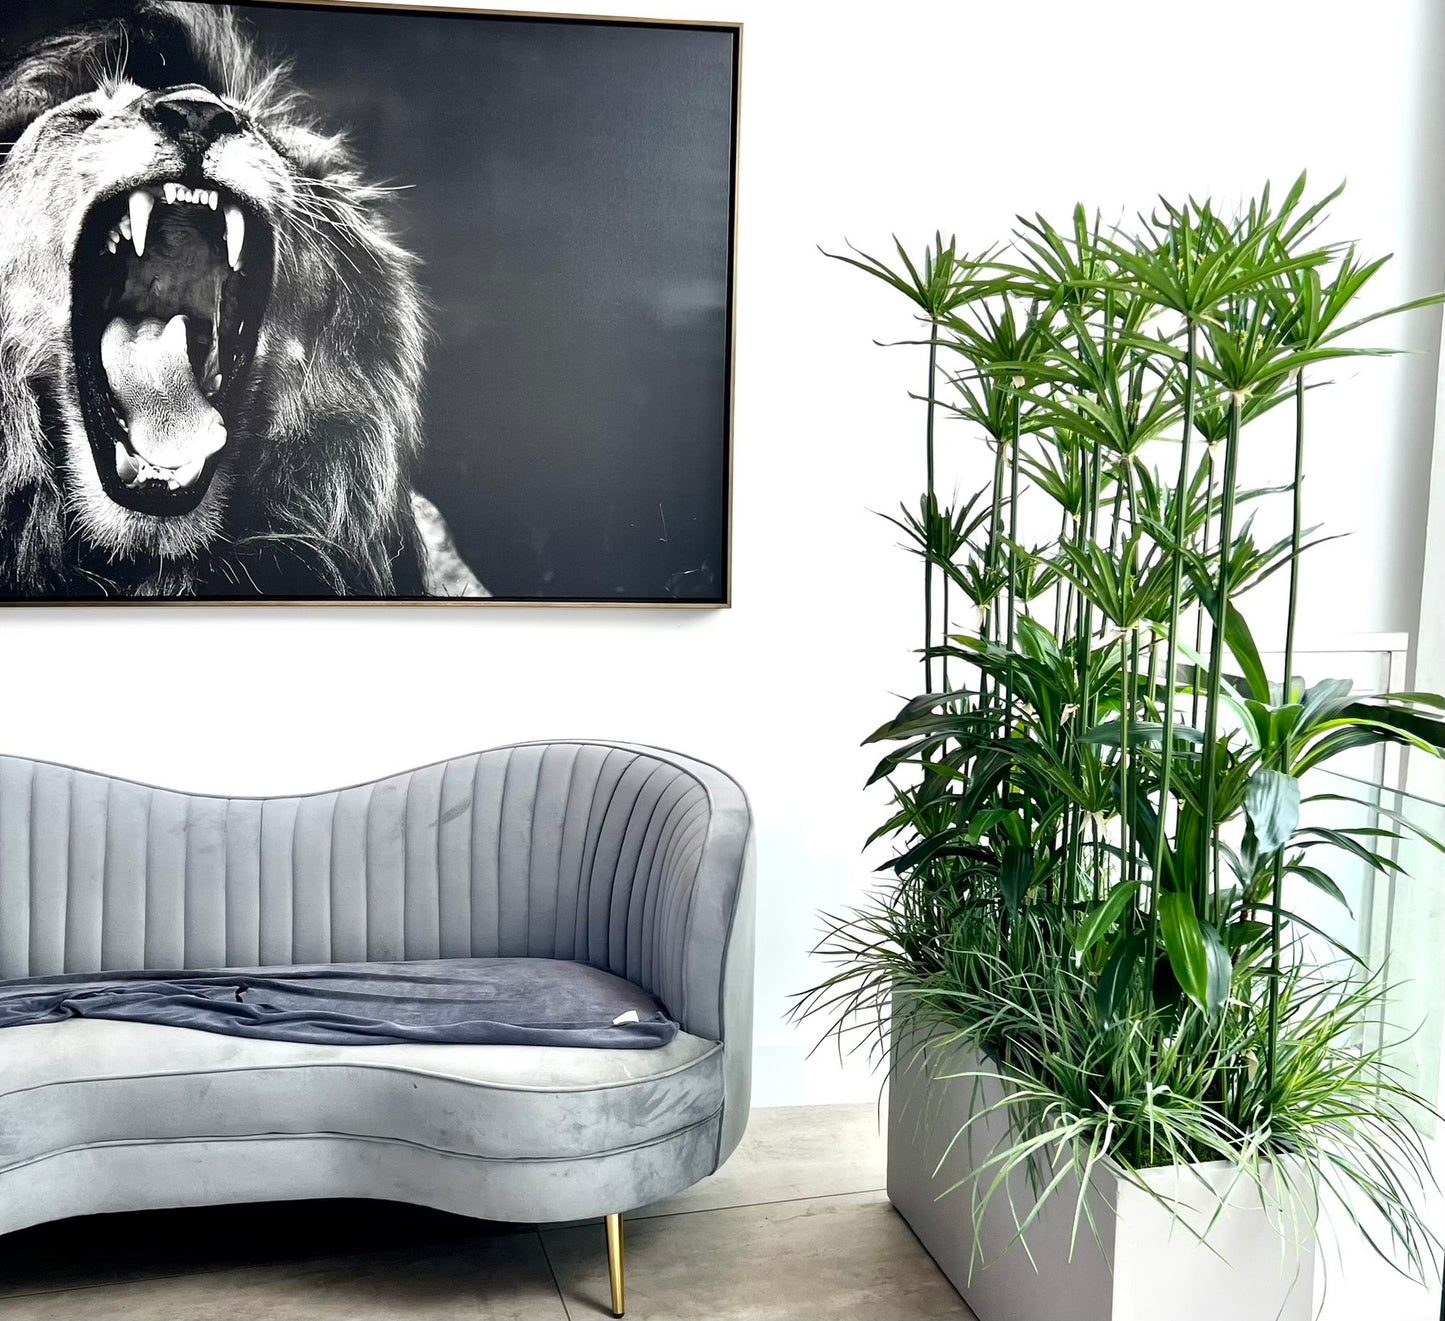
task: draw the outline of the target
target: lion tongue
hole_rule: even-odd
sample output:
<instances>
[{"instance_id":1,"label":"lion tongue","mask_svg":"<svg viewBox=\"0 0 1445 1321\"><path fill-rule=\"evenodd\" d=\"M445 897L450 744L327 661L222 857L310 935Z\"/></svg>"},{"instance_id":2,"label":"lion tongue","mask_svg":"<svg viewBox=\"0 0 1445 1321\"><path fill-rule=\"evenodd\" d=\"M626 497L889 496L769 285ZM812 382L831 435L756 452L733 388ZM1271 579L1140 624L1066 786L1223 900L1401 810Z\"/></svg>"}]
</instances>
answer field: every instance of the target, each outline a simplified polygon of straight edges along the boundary
<instances>
[{"instance_id":1,"label":"lion tongue","mask_svg":"<svg viewBox=\"0 0 1445 1321\"><path fill-rule=\"evenodd\" d=\"M129 429L129 455L117 446L117 468L123 480L132 483L145 477L164 480L186 486L198 476L207 459L224 446L228 437L221 416L201 394L189 357L186 316L178 315L165 324L153 317L134 324L119 316L105 330L101 346L102 362L112 393L124 411Z\"/></svg>"}]
</instances>

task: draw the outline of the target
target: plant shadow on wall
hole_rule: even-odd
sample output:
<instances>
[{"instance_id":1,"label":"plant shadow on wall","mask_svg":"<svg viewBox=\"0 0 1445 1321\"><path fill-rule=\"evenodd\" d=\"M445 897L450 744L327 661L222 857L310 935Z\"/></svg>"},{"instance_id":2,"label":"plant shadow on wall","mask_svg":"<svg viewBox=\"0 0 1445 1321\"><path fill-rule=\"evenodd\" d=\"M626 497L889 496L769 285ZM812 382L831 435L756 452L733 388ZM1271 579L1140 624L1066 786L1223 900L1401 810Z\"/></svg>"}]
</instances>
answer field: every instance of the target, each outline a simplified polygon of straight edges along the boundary
<instances>
[{"instance_id":1,"label":"plant shadow on wall","mask_svg":"<svg viewBox=\"0 0 1445 1321\"><path fill-rule=\"evenodd\" d=\"M890 1008L947 1078L1000 1073L1005 1085L954 1137L1006 1115L1008 1137L978 1158L967 1188L976 1235L991 1201L1024 1169L1036 1173L1036 1203L1010 1206L1018 1240L1052 1194L1067 1186L1075 1238L1097 1231L1085 1189L1105 1166L1157 1199L1143 1173L1161 1166L1227 1161L1233 1181L1261 1193L1279 1176L1300 1207L1326 1192L1420 1279L1438 1245L1416 1208L1430 1170L1413 1118L1424 1103L1362 1034L1388 988L1296 908L1309 886L1344 904L1332 858L1391 871L1390 842L1412 828L1402 819L1369 829L1301 825L1301 778L1355 748L1389 742L1432 756L1445 747L1441 697L1410 692L1355 698L1347 681L1294 676L1297 582L1310 537L1301 503L1310 395L1335 359L1385 351L1359 347L1356 332L1387 312L1358 316L1353 303L1382 265L1318 236L1333 195L1308 203L1303 178L1280 200L1265 191L1232 216L1205 201L1165 202L1131 228L1107 228L1077 208L1068 227L1022 219L1011 244L970 260L941 239L916 262L899 244L897 269L861 253L843 258L916 303L928 354L928 492L896 521L923 562L925 689L867 741L890 746L870 780L892 786L892 813L868 841L896 840L891 881L871 904L831 922L819 950L839 967L795 1007L844 1038L887 1052ZM934 420L959 419L993 452L992 483L969 500L943 505L934 490ZM1242 489L1239 461L1252 422L1278 407L1293 414L1293 480L1268 489ZM1254 586L1285 573L1290 607L1280 630L1287 683L1272 683L1239 603ZM1269 500L1289 503L1291 533L1266 545L1254 537L1251 510Z\"/></svg>"}]
</instances>

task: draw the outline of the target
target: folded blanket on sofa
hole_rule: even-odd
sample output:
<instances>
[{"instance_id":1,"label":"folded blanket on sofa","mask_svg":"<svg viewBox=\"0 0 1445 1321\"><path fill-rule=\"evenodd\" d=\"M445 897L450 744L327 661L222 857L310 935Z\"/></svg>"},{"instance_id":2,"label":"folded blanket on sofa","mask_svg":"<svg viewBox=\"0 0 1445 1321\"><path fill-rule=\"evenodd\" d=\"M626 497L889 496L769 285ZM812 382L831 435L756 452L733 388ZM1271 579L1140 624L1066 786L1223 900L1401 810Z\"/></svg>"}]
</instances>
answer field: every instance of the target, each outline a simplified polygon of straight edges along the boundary
<instances>
[{"instance_id":1,"label":"folded blanket on sofa","mask_svg":"<svg viewBox=\"0 0 1445 1321\"><path fill-rule=\"evenodd\" d=\"M201 971L141 970L0 981L0 1028L59 1021L67 1018L120 1019L241 1036L322 1044L378 1045L405 1042L536 1045L636 1049L662 1047L679 1031L654 998L628 981L581 963L548 959L499 958L293 966Z\"/></svg>"}]
</instances>

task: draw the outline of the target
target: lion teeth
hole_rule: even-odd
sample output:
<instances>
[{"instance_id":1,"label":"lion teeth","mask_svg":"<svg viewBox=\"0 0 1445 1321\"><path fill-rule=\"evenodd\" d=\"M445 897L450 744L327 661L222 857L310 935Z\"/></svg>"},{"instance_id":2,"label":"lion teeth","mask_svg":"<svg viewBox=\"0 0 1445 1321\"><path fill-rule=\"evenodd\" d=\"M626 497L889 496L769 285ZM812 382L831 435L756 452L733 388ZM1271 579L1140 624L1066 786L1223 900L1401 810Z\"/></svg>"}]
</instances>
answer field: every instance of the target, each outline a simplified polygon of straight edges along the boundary
<instances>
[{"instance_id":1,"label":"lion teeth","mask_svg":"<svg viewBox=\"0 0 1445 1321\"><path fill-rule=\"evenodd\" d=\"M128 216L131 238L137 256L144 256L150 219L156 200L152 194L145 190L135 190L130 195L128 207Z\"/></svg>"},{"instance_id":2,"label":"lion teeth","mask_svg":"<svg viewBox=\"0 0 1445 1321\"><path fill-rule=\"evenodd\" d=\"M189 487L198 479L206 463L208 456L203 456L174 469L166 468L153 464L142 456L132 456L121 443L116 443L115 460L117 474L126 485L132 487L148 482L163 483L172 491Z\"/></svg>"},{"instance_id":3,"label":"lion teeth","mask_svg":"<svg viewBox=\"0 0 1445 1321\"><path fill-rule=\"evenodd\" d=\"M240 270L245 238L245 218L240 208L229 203L224 210L228 261L233 270Z\"/></svg>"},{"instance_id":4,"label":"lion teeth","mask_svg":"<svg viewBox=\"0 0 1445 1321\"><path fill-rule=\"evenodd\" d=\"M139 466L123 445L118 441L115 446L115 465L117 473L121 480L127 484L133 484L139 472Z\"/></svg>"},{"instance_id":5,"label":"lion teeth","mask_svg":"<svg viewBox=\"0 0 1445 1321\"><path fill-rule=\"evenodd\" d=\"M165 202L169 205L184 203L190 205L205 206L213 210L219 209L219 191L198 188L193 189L185 185L173 182L168 182L161 186Z\"/></svg>"},{"instance_id":6,"label":"lion teeth","mask_svg":"<svg viewBox=\"0 0 1445 1321\"><path fill-rule=\"evenodd\" d=\"M199 476L205 464L205 458L200 458L191 462L176 470L173 478L169 484L174 489L191 486Z\"/></svg>"}]
</instances>

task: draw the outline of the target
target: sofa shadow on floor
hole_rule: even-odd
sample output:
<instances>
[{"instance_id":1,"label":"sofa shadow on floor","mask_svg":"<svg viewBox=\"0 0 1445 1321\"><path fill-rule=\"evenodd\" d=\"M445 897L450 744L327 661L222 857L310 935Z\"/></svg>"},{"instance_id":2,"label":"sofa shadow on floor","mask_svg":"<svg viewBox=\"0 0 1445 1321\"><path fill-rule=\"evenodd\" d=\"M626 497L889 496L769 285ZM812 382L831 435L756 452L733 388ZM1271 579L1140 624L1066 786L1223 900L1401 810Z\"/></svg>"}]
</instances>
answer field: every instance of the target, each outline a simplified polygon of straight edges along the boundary
<instances>
[{"instance_id":1,"label":"sofa shadow on floor","mask_svg":"<svg viewBox=\"0 0 1445 1321\"><path fill-rule=\"evenodd\" d=\"M499 1225L387 1202L319 1201L239 1205L94 1216L41 1225L0 1238L0 1318L131 1321L194 1317L195 1321L357 1318L563 1319L610 1316L601 1222L556 1226ZM628 1216L628 1318L895 1318L968 1320L970 1313L884 1197L883 1143L873 1105L775 1108L755 1111L746 1138L724 1170L684 1193Z\"/></svg>"}]
</instances>

